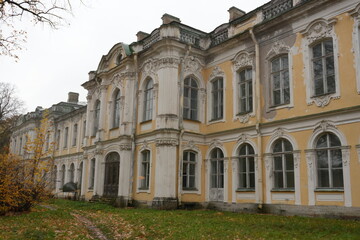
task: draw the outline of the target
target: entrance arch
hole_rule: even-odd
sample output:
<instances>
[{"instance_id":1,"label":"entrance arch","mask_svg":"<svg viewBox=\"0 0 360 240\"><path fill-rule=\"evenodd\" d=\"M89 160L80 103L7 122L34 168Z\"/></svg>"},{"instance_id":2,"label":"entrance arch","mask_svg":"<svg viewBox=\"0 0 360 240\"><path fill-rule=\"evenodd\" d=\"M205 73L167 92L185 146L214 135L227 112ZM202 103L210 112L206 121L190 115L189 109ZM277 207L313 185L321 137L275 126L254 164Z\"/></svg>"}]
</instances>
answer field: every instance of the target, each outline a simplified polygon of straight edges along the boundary
<instances>
[{"instance_id":1,"label":"entrance arch","mask_svg":"<svg viewBox=\"0 0 360 240\"><path fill-rule=\"evenodd\" d=\"M104 189L104 191L103 195L107 197L115 197L118 195L119 181L120 155L116 152L111 152L106 156L105 165Z\"/></svg>"}]
</instances>

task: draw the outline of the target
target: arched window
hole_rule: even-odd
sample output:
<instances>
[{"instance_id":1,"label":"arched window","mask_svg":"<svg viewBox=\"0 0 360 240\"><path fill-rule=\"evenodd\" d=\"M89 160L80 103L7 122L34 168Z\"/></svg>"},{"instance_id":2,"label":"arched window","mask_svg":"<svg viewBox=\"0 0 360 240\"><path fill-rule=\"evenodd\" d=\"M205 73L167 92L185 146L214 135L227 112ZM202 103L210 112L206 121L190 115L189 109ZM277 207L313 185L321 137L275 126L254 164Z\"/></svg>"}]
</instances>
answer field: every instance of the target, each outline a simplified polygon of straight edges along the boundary
<instances>
[{"instance_id":1,"label":"arched window","mask_svg":"<svg viewBox=\"0 0 360 240\"><path fill-rule=\"evenodd\" d=\"M211 156L210 162L211 160L211 178L210 180L211 184L211 188L224 188L224 156L222 150L218 148L214 148L216 149L213 149L210 156Z\"/></svg>"},{"instance_id":2,"label":"arched window","mask_svg":"<svg viewBox=\"0 0 360 240\"><path fill-rule=\"evenodd\" d=\"M104 187L104 190L103 195L106 196L117 196L118 192L119 185L120 155L116 152L111 152L106 156L105 165Z\"/></svg>"},{"instance_id":3,"label":"arched window","mask_svg":"<svg viewBox=\"0 0 360 240\"><path fill-rule=\"evenodd\" d=\"M149 79L146 85L144 92L144 103L143 120L145 121L150 120L152 119L153 103L153 80L151 79Z\"/></svg>"},{"instance_id":4,"label":"arched window","mask_svg":"<svg viewBox=\"0 0 360 240\"><path fill-rule=\"evenodd\" d=\"M94 188L95 176L95 158L91 160L90 165L90 169L89 184L89 189L93 189Z\"/></svg>"},{"instance_id":5,"label":"arched window","mask_svg":"<svg viewBox=\"0 0 360 240\"><path fill-rule=\"evenodd\" d=\"M288 140L281 138L276 141L273 146L273 161L274 183L274 189L294 189L294 165L293 152L293 148L291 144Z\"/></svg>"},{"instance_id":6,"label":"arched window","mask_svg":"<svg viewBox=\"0 0 360 240\"><path fill-rule=\"evenodd\" d=\"M69 135L68 131L69 133L68 129L69 130L67 126L64 131L64 144L63 148L67 148L68 146L68 136Z\"/></svg>"},{"instance_id":7,"label":"arched window","mask_svg":"<svg viewBox=\"0 0 360 240\"><path fill-rule=\"evenodd\" d=\"M183 118L186 119L194 120L198 120L198 87L197 83L195 79L191 77L187 77L184 81L184 88L183 109Z\"/></svg>"},{"instance_id":8,"label":"arched window","mask_svg":"<svg viewBox=\"0 0 360 240\"><path fill-rule=\"evenodd\" d=\"M150 151L148 150L144 150L146 151L141 152L141 175L140 180L141 178L140 185L140 189L149 189L150 177Z\"/></svg>"},{"instance_id":9,"label":"arched window","mask_svg":"<svg viewBox=\"0 0 360 240\"><path fill-rule=\"evenodd\" d=\"M325 133L320 136L316 143L316 152L317 174L317 188L343 188L343 167L342 160L341 143L338 137L331 133Z\"/></svg>"},{"instance_id":10,"label":"arched window","mask_svg":"<svg viewBox=\"0 0 360 240\"><path fill-rule=\"evenodd\" d=\"M223 82L223 78L219 77L221 78L216 78L212 83L212 120L218 120L223 118L223 110L224 98L223 94L224 88L223 90L224 85Z\"/></svg>"},{"instance_id":11,"label":"arched window","mask_svg":"<svg viewBox=\"0 0 360 240\"><path fill-rule=\"evenodd\" d=\"M250 144L244 144L240 147L239 154L239 189L255 189L255 167L254 154L254 150Z\"/></svg>"},{"instance_id":12,"label":"arched window","mask_svg":"<svg viewBox=\"0 0 360 240\"><path fill-rule=\"evenodd\" d=\"M93 136L96 136L96 134L98 130L99 126L100 114L100 102L98 99L95 104L94 113L94 119Z\"/></svg>"},{"instance_id":13,"label":"arched window","mask_svg":"<svg viewBox=\"0 0 360 240\"><path fill-rule=\"evenodd\" d=\"M252 82L252 68L248 68L241 71L240 70L239 77L239 113L241 114L245 113L252 112L253 108L253 103Z\"/></svg>"},{"instance_id":14,"label":"arched window","mask_svg":"<svg viewBox=\"0 0 360 240\"><path fill-rule=\"evenodd\" d=\"M281 55L281 56L274 58L271 62L271 70L272 92L272 105L276 106L277 105L286 104L290 103L290 93L289 72L288 55Z\"/></svg>"},{"instance_id":15,"label":"arched window","mask_svg":"<svg viewBox=\"0 0 360 240\"><path fill-rule=\"evenodd\" d=\"M317 96L336 92L335 73L334 61L333 40L331 39L327 39L315 44L312 48L312 62L313 70L314 92L314 96Z\"/></svg>"},{"instance_id":16,"label":"arched window","mask_svg":"<svg viewBox=\"0 0 360 240\"><path fill-rule=\"evenodd\" d=\"M196 169L196 163L197 153L192 151L184 151L183 156L183 178L182 185L183 189L188 190L194 190L196 186L195 187Z\"/></svg>"},{"instance_id":17,"label":"arched window","mask_svg":"<svg viewBox=\"0 0 360 240\"><path fill-rule=\"evenodd\" d=\"M69 182L74 182L74 175L75 167L73 162L70 166L69 171Z\"/></svg>"},{"instance_id":18,"label":"arched window","mask_svg":"<svg viewBox=\"0 0 360 240\"><path fill-rule=\"evenodd\" d=\"M120 119L120 91L121 90L117 89L114 95L114 97L113 102L114 100L113 109L113 128L119 127Z\"/></svg>"},{"instance_id":19,"label":"arched window","mask_svg":"<svg viewBox=\"0 0 360 240\"><path fill-rule=\"evenodd\" d=\"M65 166L63 163L61 170L61 178L60 185L60 189L62 189L65 183Z\"/></svg>"}]
</instances>

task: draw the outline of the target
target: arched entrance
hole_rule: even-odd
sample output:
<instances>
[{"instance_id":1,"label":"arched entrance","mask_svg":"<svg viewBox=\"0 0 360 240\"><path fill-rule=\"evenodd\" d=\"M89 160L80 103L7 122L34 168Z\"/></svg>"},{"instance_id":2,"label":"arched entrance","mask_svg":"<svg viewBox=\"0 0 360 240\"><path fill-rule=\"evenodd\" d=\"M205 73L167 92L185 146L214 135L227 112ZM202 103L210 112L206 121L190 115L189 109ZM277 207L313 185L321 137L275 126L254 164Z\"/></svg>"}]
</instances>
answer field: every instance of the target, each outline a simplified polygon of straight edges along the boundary
<instances>
[{"instance_id":1,"label":"arched entrance","mask_svg":"<svg viewBox=\"0 0 360 240\"><path fill-rule=\"evenodd\" d=\"M112 152L107 155L105 163L105 168L104 187L104 191L103 195L107 197L116 197L118 194L119 180L119 176L120 158L119 154L115 152Z\"/></svg>"}]
</instances>

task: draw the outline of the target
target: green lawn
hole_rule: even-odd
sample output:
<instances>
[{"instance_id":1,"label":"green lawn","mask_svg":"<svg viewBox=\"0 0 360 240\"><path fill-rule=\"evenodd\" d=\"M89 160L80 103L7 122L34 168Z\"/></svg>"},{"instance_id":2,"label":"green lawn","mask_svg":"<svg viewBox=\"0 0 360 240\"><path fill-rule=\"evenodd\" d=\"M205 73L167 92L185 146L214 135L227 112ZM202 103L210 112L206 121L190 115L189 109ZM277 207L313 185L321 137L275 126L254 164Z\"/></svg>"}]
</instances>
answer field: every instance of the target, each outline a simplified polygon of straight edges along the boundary
<instances>
[{"instance_id":1,"label":"green lawn","mask_svg":"<svg viewBox=\"0 0 360 240\"><path fill-rule=\"evenodd\" d=\"M85 217L92 221L109 239L360 239L360 221L339 220L319 218L285 217L269 215L247 214L201 210L188 211L184 210L164 211L145 209L119 209L108 205L97 203L78 202L62 200L53 200L47 204L57 209L53 210L40 206L36 207L32 212L16 216L0 217L0 239L93 239L85 226L70 214L72 212Z\"/></svg>"}]
</instances>

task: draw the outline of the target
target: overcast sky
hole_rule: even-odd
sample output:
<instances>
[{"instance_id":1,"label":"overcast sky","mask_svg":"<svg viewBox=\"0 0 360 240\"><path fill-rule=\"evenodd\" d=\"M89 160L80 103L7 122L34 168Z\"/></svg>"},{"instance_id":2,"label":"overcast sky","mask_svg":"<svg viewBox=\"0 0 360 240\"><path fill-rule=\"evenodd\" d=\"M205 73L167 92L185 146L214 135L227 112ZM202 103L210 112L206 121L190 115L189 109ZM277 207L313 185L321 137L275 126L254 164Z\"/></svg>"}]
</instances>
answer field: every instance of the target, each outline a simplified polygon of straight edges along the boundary
<instances>
[{"instance_id":1,"label":"overcast sky","mask_svg":"<svg viewBox=\"0 0 360 240\"><path fill-rule=\"evenodd\" d=\"M0 81L13 83L16 87L18 97L25 102L26 111L34 111L36 106L49 107L53 104L67 100L67 93L71 91L80 93L80 101L86 101L86 92L81 86L88 78L88 71L96 70L102 56L108 53L112 46L119 42L123 42L129 44L136 41L136 32L141 31L149 33L162 24L161 16L165 13L178 17L182 23L206 32L210 32L223 23L228 22L229 16L227 11L230 7L234 6L246 12L253 10L269 0L186 0L178 1L152 0L132 0L128 1L114 0L87 0L86 6L73 3L73 16L68 17L69 26L64 26L57 30L53 30L48 27L39 25L35 27L29 23L23 23L28 33L27 43L23 46L27 48L18 53L20 59L17 63L11 58L0 55Z\"/></svg>"}]
</instances>

